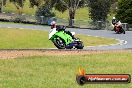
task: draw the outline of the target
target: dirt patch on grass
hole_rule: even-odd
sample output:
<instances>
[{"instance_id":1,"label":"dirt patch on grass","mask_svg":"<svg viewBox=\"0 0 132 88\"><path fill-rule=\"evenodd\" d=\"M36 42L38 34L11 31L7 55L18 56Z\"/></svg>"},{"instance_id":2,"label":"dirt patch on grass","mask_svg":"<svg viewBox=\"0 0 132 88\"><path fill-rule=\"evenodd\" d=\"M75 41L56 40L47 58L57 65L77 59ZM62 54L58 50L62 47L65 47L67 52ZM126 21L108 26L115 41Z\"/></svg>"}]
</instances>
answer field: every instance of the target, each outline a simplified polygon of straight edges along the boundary
<instances>
[{"instance_id":1,"label":"dirt patch on grass","mask_svg":"<svg viewBox=\"0 0 132 88\"><path fill-rule=\"evenodd\" d=\"M132 52L132 50L116 50L102 51L98 50L100 51L94 50L0 50L0 59L12 59L22 57L38 56L42 56L57 55L79 55L94 54L109 53L114 53L119 52L117 53L122 52L120 53L128 52Z\"/></svg>"}]
</instances>

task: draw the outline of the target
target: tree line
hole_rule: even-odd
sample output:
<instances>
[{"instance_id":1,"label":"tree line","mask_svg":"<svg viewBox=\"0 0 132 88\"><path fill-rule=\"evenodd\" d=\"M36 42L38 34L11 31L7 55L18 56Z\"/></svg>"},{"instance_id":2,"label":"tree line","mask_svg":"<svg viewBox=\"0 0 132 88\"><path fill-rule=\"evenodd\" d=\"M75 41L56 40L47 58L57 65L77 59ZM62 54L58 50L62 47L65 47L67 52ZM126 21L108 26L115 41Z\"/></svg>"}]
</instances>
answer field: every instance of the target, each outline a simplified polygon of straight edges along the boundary
<instances>
[{"instance_id":1,"label":"tree line","mask_svg":"<svg viewBox=\"0 0 132 88\"><path fill-rule=\"evenodd\" d=\"M116 13L116 17L120 20L124 22L131 23L132 23L132 0L29 0L30 4L30 8L31 7L37 6L38 8L37 12L36 10L36 15L38 16L42 15L47 16L52 16L56 15L52 12L53 7L54 8L60 12L64 13L67 9L69 12L69 26L73 26L73 24L72 24L74 19L75 19L76 10L79 8L87 7L89 8L90 18L94 21L106 21L108 13L110 12L110 8L113 3L118 2L118 9ZM15 5L18 10L23 8L24 6L25 0L9 0L9 1ZM2 5L6 5L6 2L7 0L0 0L1 2L3 1Z\"/></svg>"}]
</instances>

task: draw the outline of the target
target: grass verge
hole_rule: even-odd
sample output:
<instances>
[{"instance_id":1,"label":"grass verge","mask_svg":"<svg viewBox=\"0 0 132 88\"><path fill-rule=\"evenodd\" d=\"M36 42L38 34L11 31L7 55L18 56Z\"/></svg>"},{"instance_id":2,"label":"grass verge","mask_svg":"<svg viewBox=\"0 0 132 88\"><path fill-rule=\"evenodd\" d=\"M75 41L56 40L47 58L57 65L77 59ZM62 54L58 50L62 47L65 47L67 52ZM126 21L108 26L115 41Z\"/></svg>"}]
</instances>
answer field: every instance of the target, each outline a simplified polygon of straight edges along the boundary
<instances>
[{"instance_id":1,"label":"grass verge","mask_svg":"<svg viewBox=\"0 0 132 88\"><path fill-rule=\"evenodd\" d=\"M129 28L130 31L132 31L132 28Z\"/></svg>"},{"instance_id":2,"label":"grass verge","mask_svg":"<svg viewBox=\"0 0 132 88\"><path fill-rule=\"evenodd\" d=\"M51 41L49 40L48 39L48 32L41 30L37 30L25 29L21 29L15 28L17 29L11 28L0 28L0 49L8 49L23 48L55 48L55 47ZM84 43L85 46L93 45L94 46L102 44L108 44L117 43L117 41L113 39L103 38L92 37L92 36L77 35L77 37L81 38Z\"/></svg>"},{"instance_id":3,"label":"grass verge","mask_svg":"<svg viewBox=\"0 0 132 88\"><path fill-rule=\"evenodd\" d=\"M40 57L41 56L33 57L27 57L23 58L11 59L0 60L0 87L3 88L99 88L131 88L132 86L132 84L90 84L82 86L79 86L76 82L76 75L78 72L78 68L81 66L86 69L86 73L91 74L128 74L132 75L132 68L131 70L132 64L132 53L130 52L111 52L107 53L101 53L103 54L95 53L87 54L79 55L81 54L75 55L60 55L58 56L54 54L55 55L51 55L47 56L47 55Z\"/></svg>"}]
</instances>

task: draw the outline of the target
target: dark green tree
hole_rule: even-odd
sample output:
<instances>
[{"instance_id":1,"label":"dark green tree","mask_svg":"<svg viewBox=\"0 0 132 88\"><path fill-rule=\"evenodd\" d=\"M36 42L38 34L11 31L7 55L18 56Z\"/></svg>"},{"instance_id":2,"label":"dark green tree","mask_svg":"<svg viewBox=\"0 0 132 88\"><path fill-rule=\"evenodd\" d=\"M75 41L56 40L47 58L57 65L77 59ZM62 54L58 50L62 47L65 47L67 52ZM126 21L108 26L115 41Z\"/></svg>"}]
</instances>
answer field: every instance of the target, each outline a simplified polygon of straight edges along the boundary
<instances>
[{"instance_id":1,"label":"dark green tree","mask_svg":"<svg viewBox=\"0 0 132 88\"><path fill-rule=\"evenodd\" d=\"M73 27L71 26L73 26L73 21L75 18L76 10L79 8L84 6L86 0L47 0L48 3L46 3L50 5L50 7L55 7L55 9L63 13L64 12L67 10L69 11L69 26Z\"/></svg>"},{"instance_id":2,"label":"dark green tree","mask_svg":"<svg viewBox=\"0 0 132 88\"><path fill-rule=\"evenodd\" d=\"M117 7L118 3L118 0L113 0L111 1L110 14L116 14Z\"/></svg>"},{"instance_id":3,"label":"dark green tree","mask_svg":"<svg viewBox=\"0 0 132 88\"><path fill-rule=\"evenodd\" d=\"M30 7L34 7L35 6L39 7L39 6L43 5L45 0L29 0L30 4Z\"/></svg>"},{"instance_id":4,"label":"dark green tree","mask_svg":"<svg viewBox=\"0 0 132 88\"><path fill-rule=\"evenodd\" d=\"M17 8L22 7L23 8L25 0L10 0L10 2L12 2L16 7Z\"/></svg>"},{"instance_id":5,"label":"dark green tree","mask_svg":"<svg viewBox=\"0 0 132 88\"><path fill-rule=\"evenodd\" d=\"M3 8L6 4L7 0L0 0L0 12L4 11L3 10Z\"/></svg>"},{"instance_id":6,"label":"dark green tree","mask_svg":"<svg viewBox=\"0 0 132 88\"><path fill-rule=\"evenodd\" d=\"M118 20L121 20L121 22L125 22L131 24L132 24L132 0L119 0L118 3L118 8L117 12L116 17Z\"/></svg>"},{"instance_id":7,"label":"dark green tree","mask_svg":"<svg viewBox=\"0 0 132 88\"><path fill-rule=\"evenodd\" d=\"M38 17L42 16L47 17L54 17L55 15L52 11L52 9L45 5L43 5L39 7L36 12L36 16Z\"/></svg>"},{"instance_id":8,"label":"dark green tree","mask_svg":"<svg viewBox=\"0 0 132 88\"><path fill-rule=\"evenodd\" d=\"M48 5L45 4L39 7L38 8L36 12L36 15L35 15L38 22L41 22L43 24L47 24L49 19L55 16L56 15L52 12L52 8Z\"/></svg>"},{"instance_id":9,"label":"dark green tree","mask_svg":"<svg viewBox=\"0 0 132 88\"><path fill-rule=\"evenodd\" d=\"M111 4L111 0L88 0L88 4L90 11L89 9L90 13L90 18L94 21L106 21L108 13L109 13L110 8Z\"/></svg>"},{"instance_id":10,"label":"dark green tree","mask_svg":"<svg viewBox=\"0 0 132 88\"><path fill-rule=\"evenodd\" d=\"M12 2L15 6L19 12L17 13L22 14L22 10L24 5L25 0L10 0L10 2Z\"/></svg>"}]
</instances>

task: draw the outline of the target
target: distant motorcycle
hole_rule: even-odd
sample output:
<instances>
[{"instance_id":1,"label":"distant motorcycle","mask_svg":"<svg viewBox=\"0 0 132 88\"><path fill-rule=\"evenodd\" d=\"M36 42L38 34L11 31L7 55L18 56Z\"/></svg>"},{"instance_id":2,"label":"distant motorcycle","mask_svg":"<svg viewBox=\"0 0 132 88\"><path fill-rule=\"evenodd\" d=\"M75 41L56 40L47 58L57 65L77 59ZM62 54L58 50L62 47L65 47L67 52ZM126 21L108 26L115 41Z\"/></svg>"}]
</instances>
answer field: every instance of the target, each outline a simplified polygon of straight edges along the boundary
<instances>
[{"instance_id":1,"label":"distant motorcycle","mask_svg":"<svg viewBox=\"0 0 132 88\"><path fill-rule=\"evenodd\" d=\"M78 38L73 38L73 37L75 34L75 32L73 32L65 31L66 27L65 29L65 26L63 26L57 27L53 25L53 27L51 27L51 29L49 33L49 40L51 40L58 49L70 49L74 48L79 49L83 49L84 46L82 41Z\"/></svg>"},{"instance_id":2,"label":"distant motorcycle","mask_svg":"<svg viewBox=\"0 0 132 88\"><path fill-rule=\"evenodd\" d=\"M116 34L121 34L121 33L125 34L125 30L123 29L122 24L119 20L116 24L115 22L114 28L114 32L115 30Z\"/></svg>"}]
</instances>

